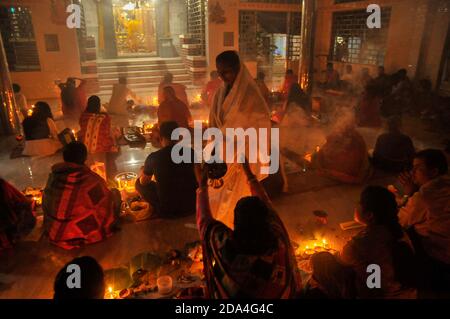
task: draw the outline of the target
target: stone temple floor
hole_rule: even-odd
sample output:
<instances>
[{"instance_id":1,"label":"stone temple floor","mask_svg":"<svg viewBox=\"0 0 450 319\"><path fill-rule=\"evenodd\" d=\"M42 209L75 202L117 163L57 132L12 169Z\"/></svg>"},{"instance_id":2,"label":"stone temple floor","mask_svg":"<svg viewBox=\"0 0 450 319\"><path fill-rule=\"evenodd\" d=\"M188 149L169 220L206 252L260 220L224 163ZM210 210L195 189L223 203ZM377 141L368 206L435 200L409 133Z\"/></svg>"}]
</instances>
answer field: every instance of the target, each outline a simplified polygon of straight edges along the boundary
<instances>
[{"instance_id":1,"label":"stone temple floor","mask_svg":"<svg viewBox=\"0 0 450 319\"><path fill-rule=\"evenodd\" d=\"M165 252L171 249L181 249L185 244L200 239L195 228L194 216L174 221L153 220L132 224L124 224L121 230L106 241L74 251L65 251L49 244L45 239L40 241L22 241L12 250L0 253L0 298L51 298L53 281L57 272L65 263L78 256L89 255L95 257L105 269L111 269L126 263L135 255L146 251ZM292 241L301 241L300 229L304 229L312 219L312 211L319 209L329 213L329 225L323 235L336 247L343 243L352 233L339 231L339 223L352 220L353 210L364 185L340 185L332 182L313 190L305 189L304 185L309 183L309 174L296 173L289 176L292 188L289 193L274 200L275 205L290 234ZM43 158L24 158L10 159L11 148L16 144L14 138L0 139L0 176L21 189L28 186L41 187L45 185L51 166L62 160L61 154ZM416 119L408 118L404 124L404 131L412 137L418 150L428 147L442 148L443 137L429 131ZM155 151L150 145L143 149L132 149L124 146L117 162L120 171L131 171L138 172L148 154ZM360 129L369 147L373 148L379 131L370 129ZM388 185L396 181L395 176L382 176L368 182L372 184ZM193 114L197 118L204 118L204 114ZM61 129L65 123L57 122Z\"/></svg>"}]
</instances>

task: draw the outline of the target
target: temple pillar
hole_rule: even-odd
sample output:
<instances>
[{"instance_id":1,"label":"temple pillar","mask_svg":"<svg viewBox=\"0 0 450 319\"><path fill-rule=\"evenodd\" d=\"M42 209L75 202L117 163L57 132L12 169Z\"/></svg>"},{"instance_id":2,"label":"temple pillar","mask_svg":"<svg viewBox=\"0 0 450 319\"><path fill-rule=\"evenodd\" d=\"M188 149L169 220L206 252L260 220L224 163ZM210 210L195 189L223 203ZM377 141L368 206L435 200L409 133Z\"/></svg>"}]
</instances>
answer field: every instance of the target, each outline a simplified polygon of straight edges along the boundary
<instances>
[{"instance_id":1,"label":"temple pillar","mask_svg":"<svg viewBox=\"0 0 450 319\"><path fill-rule=\"evenodd\" d=\"M170 0L158 0L157 5L158 13L161 14L160 21L158 24L161 28L160 32L158 32L159 36L158 43L158 52L160 57L166 58L177 57L178 55L174 46L170 28Z\"/></svg>"},{"instance_id":2,"label":"temple pillar","mask_svg":"<svg viewBox=\"0 0 450 319\"><path fill-rule=\"evenodd\" d=\"M22 129L20 123L18 112L14 96L8 65L4 48L2 36L0 34L0 135L9 136L7 135L21 134Z\"/></svg>"},{"instance_id":3,"label":"temple pillar","mask_svg":"<svg viewBox=\"0 0 450 319\"><path fill-rule=\"evenodd\" d=\"M301 41L301 49L299 77L300 83L303 90L308 94L312 94L313 84L313 75L314 53L314 34L316 10L316 0L303 0L302 9Z\"/></svg>"},{"instance_id":4,"label":"temple pillar","mask_svg":"<svg viewBox=\"0 0 450 319\"><path fill-rule=\"evenodd\" d=\"M103 35L103 41L100 42L100 48L103 44L103 58L110 59L117 58L117 51L116 40L114 19L113 8L112 0L103 0L98 4L99 8L99 26L103 29L99 30L99 35Z\"/></svg>"}]
</instances>

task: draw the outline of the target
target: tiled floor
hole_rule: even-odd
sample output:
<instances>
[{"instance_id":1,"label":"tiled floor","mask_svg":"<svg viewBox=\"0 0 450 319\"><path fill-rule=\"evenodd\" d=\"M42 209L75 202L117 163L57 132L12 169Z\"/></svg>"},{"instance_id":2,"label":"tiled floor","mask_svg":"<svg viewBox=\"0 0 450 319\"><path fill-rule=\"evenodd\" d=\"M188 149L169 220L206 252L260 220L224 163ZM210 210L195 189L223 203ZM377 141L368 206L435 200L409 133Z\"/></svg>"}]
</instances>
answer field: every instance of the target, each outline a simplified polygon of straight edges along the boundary
<instances>
[{"instance_id":1,"label":"tiled floor","mask_svg":"<svg viewBox=\"0 0 450 319\"><path fill-rule=\"evenodd\" d=\"M63 264L76 256L91 255L98 259L105 269L117 267L126 262L133 256L145 251L165 251L171 248L182 248L184 244L198 239L198 232L190 226L195 222L193 216L177 221L151 221L124 225L121 231L106 241L77 251L67 252L52 246L47 241L33 242L21 242L13 250L0 254L0 298L48 298L52 296L52 283L57 271ZM352 219L353 209L363 186L336 185L300 193L294 188L291 193L275 200L275 205L289 232L292 240L300 240L300 230L311 221L313 210L319 209L327 211L330 216L330 226L327 230L327 237L333 245L340 245L349 235L338 231L338 224ZM62 159L60 154L44 158L27 158L9 159L11 149L15 143L14 139L2 139L0 143L0 176L22 189L27 186L44 187L51 166ZM425 130L417 120L409 119L405 124L405 131L413 136L417 148L432 147L441 147L442 137ZM148 154L155 150L148 146L144 149L123 148L118 161L119 170L137 172ZM361 130L370 149L374 146L378 131L365 129ZM291 177L294 185L308 183L306 175L297 174ZM394 179L390 177L375 180L371 182L383 185L391 184ZM204 118L204 114L196 114L196 118ZM60 121L57 125L64 126Z\"/></svg>"}]
</instances>

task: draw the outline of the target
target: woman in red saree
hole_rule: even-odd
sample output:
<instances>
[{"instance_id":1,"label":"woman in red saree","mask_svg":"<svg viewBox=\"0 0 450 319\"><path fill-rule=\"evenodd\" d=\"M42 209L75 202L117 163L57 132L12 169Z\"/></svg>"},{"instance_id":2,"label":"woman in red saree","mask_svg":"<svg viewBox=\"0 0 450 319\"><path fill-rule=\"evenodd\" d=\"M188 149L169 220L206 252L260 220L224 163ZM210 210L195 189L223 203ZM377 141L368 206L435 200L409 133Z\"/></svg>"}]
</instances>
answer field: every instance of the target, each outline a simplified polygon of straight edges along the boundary
<instances>
[{"instance_id":1,"label":"woman in red saree","mask_svg":"<svg viewBox=\"0 0 450 319\"><path fill-rule=\"evenodd\" d=\"M88 150L89 156L88 161L88 165L93 165L96 161L105 163L107 176L112 177L117 170L115 164L115 156L118 152L113 135L111 131L111 119L108 114L100 112L101 108L100 98L96 96L91 96L88 101L86 112L83 113L80 119L80 131L78 135L79 140L85 144Z\"/></svg>"},{"instance_id":2,"label":"woman in red saree","mask_svg":"<svg viewBox=\"0 0 450 319\"><path fill-rule=\"evenodd\" d=\"M275 211L265 191L251 171L248 162L242 166L252 190L253 197L246 197L241 199L236 206L234 216L235 231L213 218L210 209L207 182L207 173L198 166L196 168L196 175L200 186L197 192L197 224L203 244L203 254L204 270L207 281L208 297L216 299L244 298L271 299L285 299L294 298L301 291L301 280L298 270L294 253L289 236L281 220Z\"/></svg>"},{"instance_id":3,"label":"woman in red saree","mask_svg":"<svg viewBox=\"0 0 450 319\"><path fill-rule=\"evenodd\" d=\"M370 171L370 166L367 147L363 137L356 131L353 118L348 117L338 121L339 125L326 139L326 143L313 158L313 167L318 169L319 174L339 181L344 183L357 184L362 183L365 179L369 177Z\"/></svg>"},{"instance_id":4,"label":"woman in red saree","mask_svg":"<svg viewBox=\"0 0 450 319\"><path fill-rule=\"evenodd\" d=\"M0 250L11 248L20 237L28 234L34 228L36 221L32 211L32 204L25 196L9 183L0 178Z\"/></svg>"},{"instance_id":5,"label":"woman in red saree","mask_svg":"<svg viewBox=\"0 0 450 319\"><path fill-rule=\"evenodd\" d=\"M62 111L66 119L71 120L77 120L85 109L87 99L86 88L87 83L86 80L74 78L68 78L66 83L60 84L59 85L61 92ZM76 81L79 80L80 82L79 86L76 86Z\"/></svg>"}]
</instances>

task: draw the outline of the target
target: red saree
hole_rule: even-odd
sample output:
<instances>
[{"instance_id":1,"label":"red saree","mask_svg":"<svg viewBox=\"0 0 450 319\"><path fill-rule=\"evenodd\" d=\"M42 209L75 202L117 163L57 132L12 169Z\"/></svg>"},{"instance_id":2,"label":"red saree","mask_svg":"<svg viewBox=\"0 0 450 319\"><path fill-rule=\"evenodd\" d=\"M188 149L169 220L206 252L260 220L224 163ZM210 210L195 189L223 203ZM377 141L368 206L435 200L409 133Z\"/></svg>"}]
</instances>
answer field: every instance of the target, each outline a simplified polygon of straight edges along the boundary
<instances>
[{"instance_id":1,"label":"red saree","mask_svg":"<svg viewBox=\"0 0 450 319\"><path fill-rule=\"evenodd\" d=\"M44 220L50 240L54 244L65 249L69 249L78 248L84 245L101 241L112 235L111 227L115 223L116 219L114 212L115 208L112 192L108 189L104 180L98 175L94 173L87 167L69 163L62 163L54 165L51 172L44 193L43 200Z\"/></svg>"},{"instance_id":2,"label":"red saree","mask_svg":"<svg viewBox=\"0 0 450 319\"><path fill-rule=\"evenodd\" d=\"M111 152L115 144L113 138L111 134L111 118L106 114L83 113L80 119L80 127L79 138L86 146L90 154L104 153Z\"/></svg>"}]
</instances>

